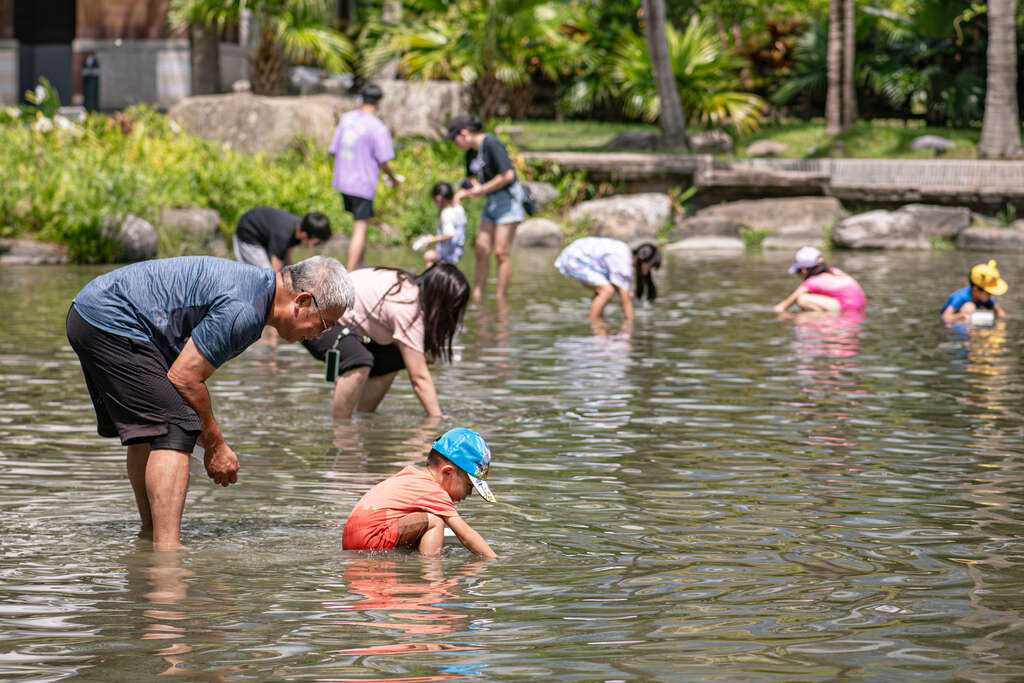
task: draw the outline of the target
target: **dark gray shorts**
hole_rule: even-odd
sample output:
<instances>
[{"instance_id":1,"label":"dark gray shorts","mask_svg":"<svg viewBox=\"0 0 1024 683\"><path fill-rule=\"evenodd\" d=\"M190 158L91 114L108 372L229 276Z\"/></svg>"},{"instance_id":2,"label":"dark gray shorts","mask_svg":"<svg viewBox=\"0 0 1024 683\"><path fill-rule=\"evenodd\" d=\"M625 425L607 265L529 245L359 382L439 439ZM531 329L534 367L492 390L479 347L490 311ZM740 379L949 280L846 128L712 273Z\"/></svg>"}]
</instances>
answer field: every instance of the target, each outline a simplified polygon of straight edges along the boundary
<instances>
[{"instance_id":1,"label":"dark gray shorts","mask_svg":"<svg viewBox=\"0 0 1024 683\"><path fill-rule=\"evenodd\" d=\"M123 445L149 443L152 449L169 449L191 453L201 430L198 415L173 386L167 377L169 365L155 345L103 331L86 322L72 305L68 313L66 325L68 338L80 361L96 414L98 435L105 437L119 437Z\"/></svg>"}]
</instances>

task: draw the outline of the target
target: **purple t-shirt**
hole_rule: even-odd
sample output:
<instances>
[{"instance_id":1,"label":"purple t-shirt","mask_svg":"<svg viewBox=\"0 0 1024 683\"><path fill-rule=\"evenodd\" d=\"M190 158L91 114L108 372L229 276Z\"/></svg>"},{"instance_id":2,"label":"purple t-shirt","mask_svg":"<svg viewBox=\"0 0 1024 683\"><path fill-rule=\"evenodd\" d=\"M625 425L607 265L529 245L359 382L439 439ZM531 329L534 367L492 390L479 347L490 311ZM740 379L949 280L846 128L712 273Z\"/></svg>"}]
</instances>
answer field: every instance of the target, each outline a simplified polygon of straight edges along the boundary
<instances>
[{"instance_id":1,"label":"purple t-shirt","mask_svg":"<svg viewBox=\"0 0 1024 683\"><path fill-rule=\"evenodd\" d=\"M335 156L332 187L345 194L368 199L373 199L379 178L379 165L395 157L390 134L384 123L374 115L359 109L346 112L340 120L328 151Z\"/></svg>"}]
</instances>

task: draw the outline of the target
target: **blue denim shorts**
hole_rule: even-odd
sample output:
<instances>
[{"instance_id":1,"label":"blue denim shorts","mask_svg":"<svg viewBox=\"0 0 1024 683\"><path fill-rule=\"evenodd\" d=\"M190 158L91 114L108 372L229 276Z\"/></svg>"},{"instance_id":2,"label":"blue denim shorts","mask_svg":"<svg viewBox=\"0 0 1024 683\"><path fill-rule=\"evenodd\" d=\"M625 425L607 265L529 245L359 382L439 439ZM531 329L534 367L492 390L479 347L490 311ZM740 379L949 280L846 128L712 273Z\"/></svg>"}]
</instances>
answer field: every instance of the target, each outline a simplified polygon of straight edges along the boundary
<instances>
[{"instance_id":1,"label":"blue denim shorts","mask_svg":"<svg viewBox=\"0 0 1024 683\"><path fill-rule=\"evenodd\" d=\"M490 193L485 196L485 203L481 217L481 222L489 222L495 224L519 223L525 220L526 214L522 203L525 195L522 185L515 180L512 184Z\"/></svg>"}]
</instances>

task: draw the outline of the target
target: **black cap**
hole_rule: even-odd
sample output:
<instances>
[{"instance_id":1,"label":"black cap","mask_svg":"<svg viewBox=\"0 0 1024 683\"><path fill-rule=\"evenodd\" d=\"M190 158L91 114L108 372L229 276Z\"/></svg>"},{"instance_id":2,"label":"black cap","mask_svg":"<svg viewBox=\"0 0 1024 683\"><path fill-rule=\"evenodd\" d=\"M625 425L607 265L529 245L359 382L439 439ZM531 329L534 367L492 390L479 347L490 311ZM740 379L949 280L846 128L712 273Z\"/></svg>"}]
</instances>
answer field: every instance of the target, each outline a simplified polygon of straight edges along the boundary
<instances>
[{"instance_id":1,"label":"black cap","mask_svg":"<svg viewBox=\"0 0 1024 683\"><path fill-rule=\"evenodd\" d=\"M369 104L376 104L382 98L383 94L382 90L379 85L373 83L365 84L360 91L360 95L364 103Z\"/></svg>"},{"instance_id":2,"label":"black cap","mask_svg":"<svg viewBox=\"0 0 1024 683\"><path fill-rule=\"evenodd\" d=\"M470 115L457 115L450 120L447 127L447 133L444 140L452 140L463 129L473 132L478 132L482 127L480 120Z\"/></svg>"}]
</instances>

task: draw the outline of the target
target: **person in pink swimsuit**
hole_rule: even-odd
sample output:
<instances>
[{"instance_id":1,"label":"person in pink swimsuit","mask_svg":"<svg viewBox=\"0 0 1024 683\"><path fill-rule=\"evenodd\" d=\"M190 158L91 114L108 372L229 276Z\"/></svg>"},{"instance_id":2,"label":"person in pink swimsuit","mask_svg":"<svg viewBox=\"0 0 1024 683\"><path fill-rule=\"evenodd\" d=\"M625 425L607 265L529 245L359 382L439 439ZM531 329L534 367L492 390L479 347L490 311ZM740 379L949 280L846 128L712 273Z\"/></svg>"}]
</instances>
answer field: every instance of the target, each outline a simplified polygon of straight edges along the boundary
<instances>
[{"instance_id":1,"label":"person in pink swimsuit","mask_svg":"<svg viewBox=\"0 0 1024 683\"><path fill-rule=\"evenodd\" d=\"M775 312L784 312L795 303L801 310L829 312L864 310L866 303L864 292L855 279L837 268L831 268L825 263L819 250L813 247L805 246L796 253L795 262L789 269L789 274L798 274L802 279L802 283L785 299L774 306Z\"/></svg>"}]
</instances>

